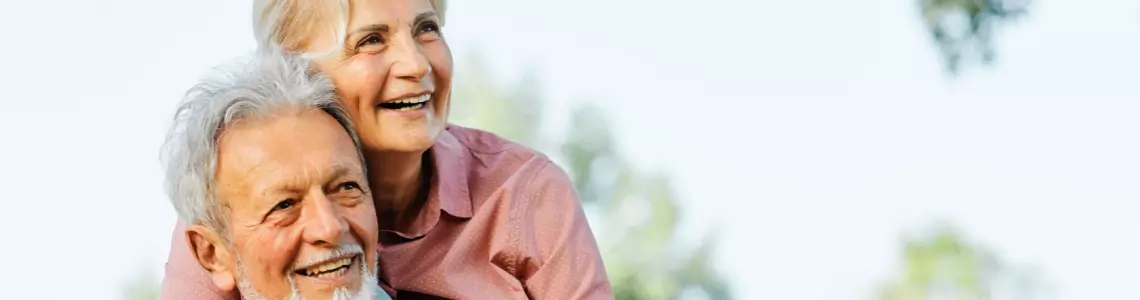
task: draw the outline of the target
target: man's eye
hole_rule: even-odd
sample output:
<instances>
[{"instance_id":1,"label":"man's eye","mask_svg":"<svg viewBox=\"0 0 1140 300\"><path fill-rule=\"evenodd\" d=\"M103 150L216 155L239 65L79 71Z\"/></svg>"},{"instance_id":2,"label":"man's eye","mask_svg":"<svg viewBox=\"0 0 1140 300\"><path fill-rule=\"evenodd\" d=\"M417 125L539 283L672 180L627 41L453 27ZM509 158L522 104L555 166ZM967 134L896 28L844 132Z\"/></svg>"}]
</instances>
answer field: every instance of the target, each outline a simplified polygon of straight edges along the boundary
<instances>
[{"instance_id":1,"label":"man's eye","mask_svg":"<svg viewBox=\"0 0 1140 300\"><path fill-rule=\"evenodd\" d=\"M436 23L432 22L426 22L419 26L419 33L439 33L439 27Z\"/></svg>"},{"instance_id":2,"label":"man's eye","mask_svg":"<svg viewBox=\"0 0 1140 300\"><path fill-rule=\"evenodd\" d=\"M296 200L292 199L286 199L276 204L273 209L275 211L280 210L284 210L292 207L296 204Z\"/></svg>"},{"instance_id":3,"label":"man's eye","mask_svg":"<svg viewBox=\"0 0 1140 300\"><path fill-rule=\"evenodd\" d=\"M361 190L360 189L360 185L355 182L347 182L340 184L338 187L338 191Z\"/></svg>"}]
</instances>

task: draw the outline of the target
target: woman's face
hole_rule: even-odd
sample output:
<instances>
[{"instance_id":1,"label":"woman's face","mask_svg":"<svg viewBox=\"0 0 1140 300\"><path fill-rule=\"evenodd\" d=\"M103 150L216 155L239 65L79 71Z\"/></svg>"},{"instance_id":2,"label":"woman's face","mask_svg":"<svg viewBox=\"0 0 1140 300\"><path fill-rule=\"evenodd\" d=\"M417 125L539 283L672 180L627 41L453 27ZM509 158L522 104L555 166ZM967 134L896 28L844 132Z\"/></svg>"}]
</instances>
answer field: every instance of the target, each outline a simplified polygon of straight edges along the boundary
<instances>
[{"instance_id":1,"label":"woman's face","mask_svg":"<svg viewBox=\"0 0 1140 300\"><path fill-rule=\"evenodd\" d=\"M452 70L451 53L441 33L440 20L429 0L352 0L345 40L336 42L332 34L319 34L312 39L312 44L321 45L337 44L342 45L341 51L315 63L335 84L342 103L351 116L366 150L382 152L422 152L431 147L439 133L444 129L449 111Z\"/></svg>"}]
</instances>

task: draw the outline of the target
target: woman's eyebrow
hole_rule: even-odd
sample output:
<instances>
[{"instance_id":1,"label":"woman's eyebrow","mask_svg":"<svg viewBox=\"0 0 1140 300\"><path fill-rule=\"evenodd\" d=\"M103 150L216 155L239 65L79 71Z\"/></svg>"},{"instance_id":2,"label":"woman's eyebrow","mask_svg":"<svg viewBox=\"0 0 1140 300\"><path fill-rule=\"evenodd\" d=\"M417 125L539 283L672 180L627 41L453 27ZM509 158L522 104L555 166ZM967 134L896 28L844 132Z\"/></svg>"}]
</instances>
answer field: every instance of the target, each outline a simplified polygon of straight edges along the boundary
<instances>
[{"instance_id":1,"label":"woman's eyebrow","mask_svg":"<svg viewBox=\"0 0 1140 300\"><path fill-rule=\"evenodd\" d=\"M372 24L370 25L363 26L352 31L349 36L363 32L387 32L389 29L388 25L384 24Z\"/></svg>"}]
</instances>

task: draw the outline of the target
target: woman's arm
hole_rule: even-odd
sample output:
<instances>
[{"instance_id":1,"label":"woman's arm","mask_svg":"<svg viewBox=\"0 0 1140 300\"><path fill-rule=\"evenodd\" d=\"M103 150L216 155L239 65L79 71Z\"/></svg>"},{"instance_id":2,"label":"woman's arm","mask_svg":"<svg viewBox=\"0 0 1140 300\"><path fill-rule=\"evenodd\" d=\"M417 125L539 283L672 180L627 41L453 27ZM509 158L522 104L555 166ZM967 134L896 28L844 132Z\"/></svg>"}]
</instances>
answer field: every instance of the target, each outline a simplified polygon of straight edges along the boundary
<instances>
[{"instance_id":1,"label":"woman's arm","mask_svg":"<svg viewBox=\"0 0 1140 300\"><path fill-rule=\"evenodd\" d=\"M206 271L195 258L188 243L184 224L179 220L174 230L168 260L165 267L165 275L163 280L159 300L239 300L241 296L235 291L228 293L221 291L213 282Z\"/></svg>"},{"instance_id":2,"label":"woman's arm","mask_svg":"<svg viewBox=\"0 0 1140 300\"><path fill-rule=\"evenodd\" d=\"M520 199L524 212L517 221L515 229L521 231L518 248L520 260L519 265L519 276L530 299L613 299L611 288L605 273L605 269L593 234L590 228L577 195L566 173L554 163L548 161L544 166L539 168L529 184L524 187Z\"/></svg>"}]
</instances>

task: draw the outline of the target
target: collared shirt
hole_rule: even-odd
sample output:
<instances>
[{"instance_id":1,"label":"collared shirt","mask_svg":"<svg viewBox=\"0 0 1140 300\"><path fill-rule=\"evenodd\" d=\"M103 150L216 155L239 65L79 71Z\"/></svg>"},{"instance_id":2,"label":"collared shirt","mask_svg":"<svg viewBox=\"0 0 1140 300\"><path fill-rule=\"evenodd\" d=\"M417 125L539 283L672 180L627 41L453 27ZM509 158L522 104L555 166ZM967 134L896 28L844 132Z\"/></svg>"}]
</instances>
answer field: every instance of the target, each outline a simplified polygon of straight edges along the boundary
<instances>
[{"instance_id":1,"label":"collared shirt","mask_svg":"<svg viewBox=\"0 0 1140 300\"><path fill-rule=\"evenodd\" d=\"M425 207L406 229L381 227L380 281L383 288L398 299L613 299L612 293L596 243L576 194L566 173L542 154L483 131L449 125L430 150L435 169ZM185 229L179 221L174 232L160 299L182 299L227 300L240 298L236 291L224 292L217 288L194 257L186 240Z\"/></svg>"}]
</instances>

